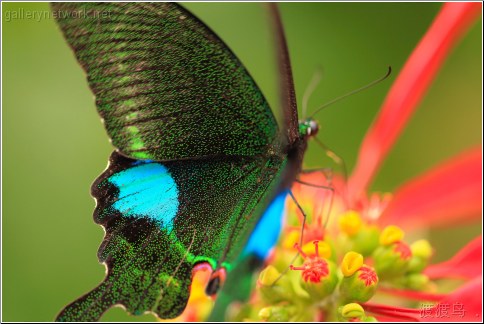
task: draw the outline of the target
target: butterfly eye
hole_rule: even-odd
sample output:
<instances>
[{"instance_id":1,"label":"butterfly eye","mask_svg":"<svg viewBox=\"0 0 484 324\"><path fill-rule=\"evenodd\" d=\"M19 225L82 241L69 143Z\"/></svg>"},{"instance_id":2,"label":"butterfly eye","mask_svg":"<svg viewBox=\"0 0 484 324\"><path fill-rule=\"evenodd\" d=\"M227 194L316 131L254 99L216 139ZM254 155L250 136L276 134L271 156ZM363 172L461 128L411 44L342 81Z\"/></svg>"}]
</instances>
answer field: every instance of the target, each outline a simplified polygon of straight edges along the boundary
<instances>
[{"instance_id":1,"label":"butterfly eye","mask_svg":"<svg viewBox=\"0 0 484 324\"><path fill-rule=\"evenodd\" d=\"M319 129L319 125L315 120L311 119L306 123L308 123L309 129L308 137L309 136L314 136L318 133Z\"/></svg>"},{"instance_id":2,"label":"butterfly eye","mask_svg":"<svg viewBox=\"0 0 484 324\"><path fill-rule=\"evenodd\" d=\"M304 137L311 137L315 136L318 132L319 131L319 127L318 123L314 120L310 118L307 119L299 122L299 130L300 134Z\"/></svg>"},{"instance_id":3,"label":"butterfly eye","mask_svg":"<svg viewBox=\"0 0 484 324\"><path fill-rule=\"evenodd\" d=\"M225 281L226 275L226 270L222 268L223 269L216 270L212 275L209 282L206 287L205 292L207 295L212 296L216 294L221 287Z\"/></svg>"}]
</instances>

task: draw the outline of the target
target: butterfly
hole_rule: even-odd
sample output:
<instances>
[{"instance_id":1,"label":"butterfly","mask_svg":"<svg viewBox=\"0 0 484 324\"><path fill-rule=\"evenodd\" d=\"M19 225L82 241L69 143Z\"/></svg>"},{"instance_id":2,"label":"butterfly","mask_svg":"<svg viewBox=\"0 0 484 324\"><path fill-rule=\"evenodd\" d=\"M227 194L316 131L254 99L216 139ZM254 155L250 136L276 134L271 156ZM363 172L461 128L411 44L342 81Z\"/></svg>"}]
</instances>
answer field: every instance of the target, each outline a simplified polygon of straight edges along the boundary
<instances>
[{"instance_id":1,"label":"butterfly","mask_svg":"<svg viewBox=\"0 0 484 324\"><path fill-rule=\"evenodd\" d=\"M95 96L96 106L115 150L110 157L108 168L92 183L91 192L97 203L94 213L94 221L105 229L105 236L98 252L99 261L106 265L107 275L97 287L65 307L57 317L58 321L93 321L99 319L106 310L115 305L122 305L131 314L154 313L161 318L174 318L183 311L189 297L192 273L199 265L208 265L214 270L206 290L209 295L220 290L227 274L227 294L235 289L238 274L251 271L260 265L277 239L285 197L300 170L308 139L318 131L318 124L310 119L299 122L288 52L280 18L274 5L270 4L274 22L280 74L281 110L284 120L280 129L266 100L247 70L220 38L201 21L180 5L173 3L52 3L60 29L86 74L89 85Z\"/></svg>"}]
</instances>

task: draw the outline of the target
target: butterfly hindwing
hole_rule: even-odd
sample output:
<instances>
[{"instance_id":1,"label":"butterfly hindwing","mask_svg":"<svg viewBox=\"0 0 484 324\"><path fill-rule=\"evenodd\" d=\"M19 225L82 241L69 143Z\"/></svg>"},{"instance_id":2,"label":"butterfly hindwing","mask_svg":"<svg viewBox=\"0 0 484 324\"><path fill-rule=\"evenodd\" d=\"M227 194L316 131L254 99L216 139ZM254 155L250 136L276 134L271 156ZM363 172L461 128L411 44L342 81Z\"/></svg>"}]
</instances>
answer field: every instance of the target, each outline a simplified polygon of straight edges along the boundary
<instances>
[{"instance_id":1,"label":"butterfly hindwing","mask_svg":"<svg viewBox=\"0 0 484 324\"><path fill-rule=\"evenodd\" d=\"M122 304L131 314L141 314L147 311L152 311L162 318L171 318L180 314L188 300L192 269L197 263L207 262L214 268L229 267L242 251L265 206L272 197L277 186L277 181L273 181L285 164L285 160L228 158L169 162L143 161L133 160L114 152L111 157L109 167L92 185L92 194L97 200L94 220L105 228L106 234L98 253L99 260L107 265L108 272L104 282L97 288L65 308L59 316L58 320L95 320L107 309L116 304Z\"/></svg>"},{"instance_id":2,"label":"butterfly hindwing","mask_svg":"<svg viewBox=\"0 0 484 324\"><path fill-rule=\"evenodd\" d=\"M265 99L246 69L222 41L203 23L179 5L172 3L108 3L52 3L53 10L58 12L57 21L80 63L86 72L89 84L96 98L96 106L114 146L125 156L141 159L170 160L216 156L254 156L266 153L268 144L273 142L277 133L277 124Z\"/></svg>"},{"instance_id":3,"label":"butterfly hindwing","mask_svg":"<svg viewBox=\"0 0 484 324\"><path fill-rule=\"evenodd\" d=\"M157 224L147 219L141 219L117 217L106 227L107 233L99 252L99 257L105 264L107 268L107 273L103 282L97 287L85 295L65 307L57 317L57 321L97 321L105 311L115 305L123 305L130 314L140 315L148 311L153 312L164 318L173 318L180 314L185 307L188 299L191 280L192 263L186 260L185 250L178 246L176 240L168 235L161 234Z\"/></svg>"}]
</instances>

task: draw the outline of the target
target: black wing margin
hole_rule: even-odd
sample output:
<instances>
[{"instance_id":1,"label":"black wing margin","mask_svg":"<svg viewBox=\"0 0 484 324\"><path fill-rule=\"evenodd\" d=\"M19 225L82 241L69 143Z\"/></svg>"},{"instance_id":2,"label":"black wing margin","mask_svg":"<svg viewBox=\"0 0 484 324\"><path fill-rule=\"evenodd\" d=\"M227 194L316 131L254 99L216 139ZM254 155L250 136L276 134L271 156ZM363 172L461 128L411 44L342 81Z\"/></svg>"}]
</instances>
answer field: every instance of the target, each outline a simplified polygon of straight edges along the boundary
<instances>
[{"instance_id":1,"label":"black wing margin","mask_svg":"<svg viewBox=\"0 0 484 324\"><path fill-rule=\"evenodd\" d=\"M288 145L292 145L299 138L297 105L290 60L288 49L280 14L276 3L268 3L270 13L276 47L279 73L279 80L280 84L279 88L280 102L283 112L284 123L283 127L286 137Z\"/></svg>"}]
</instances>

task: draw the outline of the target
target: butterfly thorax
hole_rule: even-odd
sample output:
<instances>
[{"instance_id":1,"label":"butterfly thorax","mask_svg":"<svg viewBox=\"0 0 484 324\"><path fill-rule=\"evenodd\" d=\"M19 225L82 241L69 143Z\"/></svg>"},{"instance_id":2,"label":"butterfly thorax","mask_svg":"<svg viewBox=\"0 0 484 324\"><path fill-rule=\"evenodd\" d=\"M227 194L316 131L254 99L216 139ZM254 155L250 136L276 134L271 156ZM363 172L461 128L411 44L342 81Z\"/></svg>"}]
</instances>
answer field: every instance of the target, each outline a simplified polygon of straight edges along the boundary
<instances>
[{"instance_id":1,"label":"butterfly thorax","mask_svg":"<svg viewBox=\"0 0 484 324\"><path fill-rule=\"evenodd\" d=\"M286 170L282 179L280 187L282 189L289 189L292 185L293 182L297 177L301 170L304 154L307 148L308 139L316 135L319 129L319 124L314 120L309 118L299 122L298 131L299 131L299 135L294 142L286 146L286 149L281 151L286 154L288 163L285 169Z\"/></svg>"},{"instance_id":2,"label":"butterfly thorax","mask_svg":"<svg viewBox=\"0 0 484 324\"><path fill-rule=\"evenodd\" d=\"M298 127L299 136L296 140L290 147L288 154L289 159L295 166L294 168L297 175L300 171L305 151L306 151L309 138L314 137L318 132L319 128L319 124L312 118L308 118L300 121L299 120Z\"/></svg>"}]
</instances>

